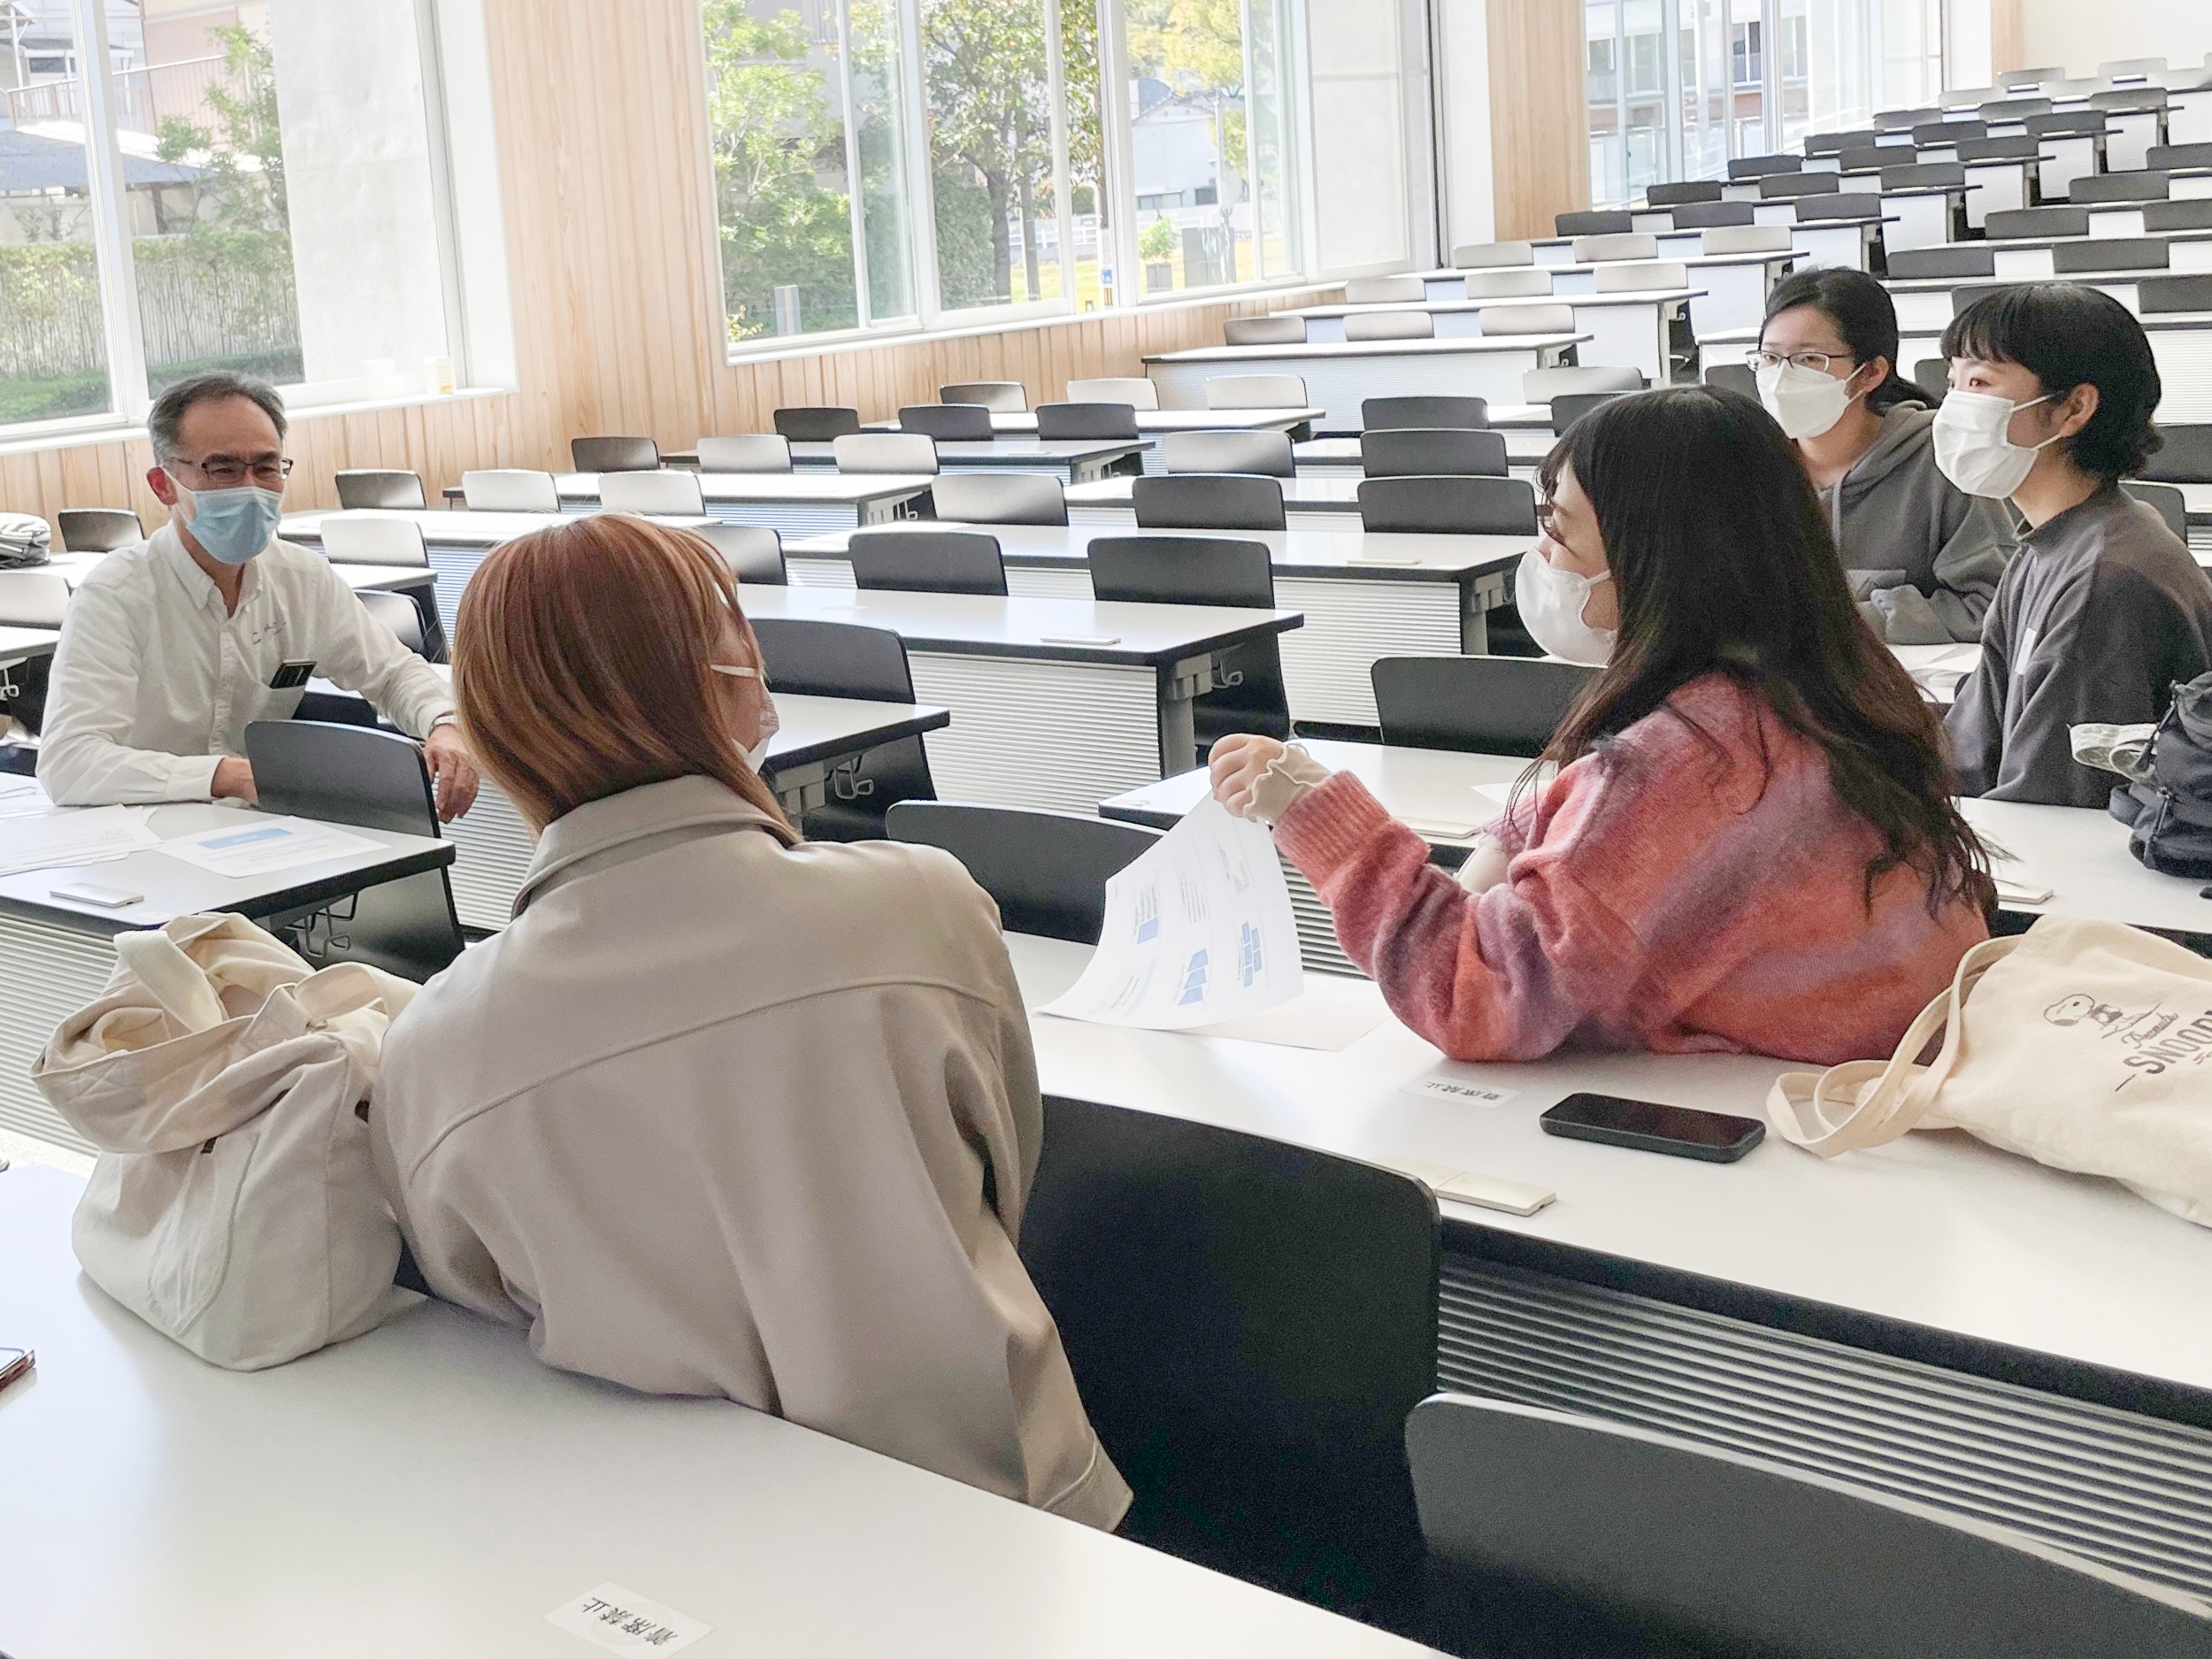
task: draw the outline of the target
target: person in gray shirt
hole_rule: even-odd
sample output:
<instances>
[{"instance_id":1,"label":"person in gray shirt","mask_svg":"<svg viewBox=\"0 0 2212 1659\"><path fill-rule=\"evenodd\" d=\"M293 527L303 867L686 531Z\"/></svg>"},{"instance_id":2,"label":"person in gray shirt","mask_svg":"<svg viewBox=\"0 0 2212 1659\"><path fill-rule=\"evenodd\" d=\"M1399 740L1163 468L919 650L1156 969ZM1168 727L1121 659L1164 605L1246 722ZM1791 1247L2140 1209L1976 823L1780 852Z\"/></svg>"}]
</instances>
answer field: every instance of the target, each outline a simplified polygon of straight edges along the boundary
<instances>
[{"instance_id":1,"label":"person in gray shirt","mask_svg":"<svg viewBox=\"0 0 2212 1659\"><path fill-rule=\"evenodd\" d=\"M1962 793L2013 801L2095 807L2108 803L2111 778L2073 760L2069 729L2077 723L2155 723L2166 711L2173 687L2212 669L2212 582L2154 511L2125 495L2118 480L2137 472L2162 442L2151 420L2163 388L2141 324L2110 296L2071 283L2033 283L1988 294L1955 317L1941 341L1952 386L1933 427L1938 464L1957 487L1978 496L2008 498L2026 527L1986 617L1979 669L1962 685L1947 722Z\"/></svg>"},{"instance_id":2,"label":"person in gray shirt","mask_svg":"<svg viewBox=\"0 0 2212 1659\"><path fill-rule=\"evenodd\" d=\"M2002 503L1973 498L1949 483L1936 465L1932 430L1936 416L1920 390L1896 373L1899 329L1894 304L1878 280L1861 271L1831 267L1797 273L1778 285L1770 298L1759 344L1749 355L1763 403L1792 441L1821 501L1853 589L1869 619L1892 644L1928 644L1976 641L2014 548L2014 530Z\"/></svg>"}]
</instances>

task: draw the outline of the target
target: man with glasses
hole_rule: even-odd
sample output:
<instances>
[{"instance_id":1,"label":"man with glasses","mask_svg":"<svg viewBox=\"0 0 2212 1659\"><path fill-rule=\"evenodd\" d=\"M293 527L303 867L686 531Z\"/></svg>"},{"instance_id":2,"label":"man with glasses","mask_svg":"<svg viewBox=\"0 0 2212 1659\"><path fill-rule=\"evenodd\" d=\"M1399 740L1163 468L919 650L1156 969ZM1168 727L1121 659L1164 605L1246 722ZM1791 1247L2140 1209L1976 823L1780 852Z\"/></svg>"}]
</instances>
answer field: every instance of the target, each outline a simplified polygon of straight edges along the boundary
<instances>
[{"instance_id":1,"label":"man with glasses","mask_svg":"<svg viewBox=\"0 0 2212 1659\"><path fill-rule=\"evenodd\" d=\"M255 378L219 371L171 386L153 404L147 425L155 462L147 482L172 515L150 538L102 559L73 595L54 659L37 772L57 803L79 805L256 797L251 766L242 755L248 723L290 717L311 675L360 693L402 729L422 739L444 820L465 812L477 793L477 769L454 724L455 703L447 683L368 611L320 556L276 538L289 460L281 452L287 420L275 389Z\"/></svg>"}]
</instances>

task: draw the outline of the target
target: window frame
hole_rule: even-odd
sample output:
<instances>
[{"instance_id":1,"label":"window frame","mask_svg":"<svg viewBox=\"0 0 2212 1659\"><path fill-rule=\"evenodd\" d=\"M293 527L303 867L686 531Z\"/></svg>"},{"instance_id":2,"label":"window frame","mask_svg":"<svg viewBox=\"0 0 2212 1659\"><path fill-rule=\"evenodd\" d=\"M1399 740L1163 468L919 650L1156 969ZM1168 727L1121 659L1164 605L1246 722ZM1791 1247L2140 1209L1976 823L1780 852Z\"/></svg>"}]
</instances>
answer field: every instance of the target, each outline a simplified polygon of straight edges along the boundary
<instances>
[{"instance_id":1,"label":"window frame","mask_svg":"<svg viewBox=\"0 0 2212 1659\"><path fill-rule=\"evenodd\" d=\"M111 407L102 411L38 420L0 423L0 448L12 452L57 441L142 429L151 403L120 134L117 70L104 0L65 0L84 101L88 200L101 307ZM457 388L470 386L467 315L454 184L440 0L411 0L417 30L431 196L445 328L444 356L453 364ZM396 401L394 376L300 382L278 387L288 411L303 412Z\"/></svg>"},{"instance_id":2,"label":"window frame","mask_svg":"<svg viewBox=\"0 0 2212 1659\"><path fill-rule=\"evenodd\" d=\"M1076 287L1071 142L1062 23L1064 5L1095 6L1102 173L1095 190L1113 202L1113 223L1098 240L1101 273L1112 273L1112 300L1096 310L1122 312L1294 287L1310 282L1312 234L1303 144L1308 142L1301 66L1304 60L1303 7L1279 0L1242 0L1242 12L1262 4L1277 5L1286 49L1282 96L1291 104L1282 134L1285 211L1297 219L1294 269L1235 281L1143 294L1134 291L1137 225L1126 98L1127 59L1124 0L1041 0L1052 119L1050 188L1061 291L1058 296L960 307L943 304L929 150L927 88L922 57L920 0L892 0L900 30L904 180L915 314L879 322L871 319L866 291L866 256L857 189L849 160L859 325L789 335L767 334L726 345L725 361L734 365L805 352L941 335L965 335L1087 316ZM850 89L849 0L827 0L837 11L841 115L849 158L856 147ZM712 143L709 134L708 187L715 233L718 314L726 321L726 297L721 281L719 203L711 179ZM702 7L695 33L702 42L702 92L710 99ZM1256 179L1249 180L1256 228L1260 191ZM1252 95L1248 79L1245 102L1248 134Z\"/></svg>"}]
</instances>

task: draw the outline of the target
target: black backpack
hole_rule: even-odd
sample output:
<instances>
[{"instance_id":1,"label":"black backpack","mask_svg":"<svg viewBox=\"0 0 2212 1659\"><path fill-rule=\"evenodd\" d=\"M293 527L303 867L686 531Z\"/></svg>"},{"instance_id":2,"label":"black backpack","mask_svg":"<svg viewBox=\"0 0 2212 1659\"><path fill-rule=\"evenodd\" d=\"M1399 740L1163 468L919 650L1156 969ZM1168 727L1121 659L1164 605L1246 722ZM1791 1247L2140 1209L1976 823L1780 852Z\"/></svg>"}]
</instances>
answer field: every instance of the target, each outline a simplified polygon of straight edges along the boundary
<instances>
[{"instance_id":1,"label":"black backpack","mask_svg":"<svg viewBox=\"0 0 2212 1659\"><path fill-rule=\"evenodd\" d=\"M2130 849L2148 869L2177 876L2212 877L2212 672L2173 687L2172 703L2153 737L2148 778L2114 788L2109 803L2110 814L2131 826Z\"/></svg>"}]
</instances>

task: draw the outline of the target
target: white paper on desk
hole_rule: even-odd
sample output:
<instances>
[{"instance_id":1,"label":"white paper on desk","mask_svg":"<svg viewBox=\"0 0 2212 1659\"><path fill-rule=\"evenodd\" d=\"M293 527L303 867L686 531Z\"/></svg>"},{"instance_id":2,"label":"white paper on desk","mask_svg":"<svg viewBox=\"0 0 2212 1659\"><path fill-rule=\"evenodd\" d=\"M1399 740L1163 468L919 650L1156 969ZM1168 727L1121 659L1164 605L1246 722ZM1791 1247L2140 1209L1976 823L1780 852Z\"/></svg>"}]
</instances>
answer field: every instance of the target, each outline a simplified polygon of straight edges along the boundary
<instances>
[{"instance_id":1,"label":"white paper on desk","mask_svg":"<svg viewBox=\"0 0 2212 1659\"><path fill-rule=\"evenodd\" d=\"M328 824L293 818L270 818L257 816L244 817L237 823L160 842L159 850L181 861L224 877L241 879L380 849L381 844Z\"/></svg>"},{"instance_id":2,"label":"white paper on desk","mask_svg":"<svg viewBox=\"0 0 2212 1659\"><path fill-rule=\"evenodd\" d=\"M0 774L0 815L9 816L45 812L50 804L35 777L19 774Z\"/></svg>"},{"instance_id":3,"label":"white paper on desk","mask_svg":"<svg viewBox=\"0 0 2212 1659\"><path fill-rule=\"evenodd\" d=\"M1341 1052L1389 1019L1390 1013L1379 987L1371 981L1327 974L1306 975L1303 993L1263 1012L1188 1028L1189 1034L1228 1038L1325 1052Z\"/></svg>"},{"instance_id":4,"label":"white paper on desk","mask_svg":"<svg viewBox=\"0 0 2212 1659\"><path fill-rule=\"evenodd\" d=\"M1070 990L1039 1011L1088 1021L1155 1029L1186 1029L1260 1014L1300 995L1304 984L1295 922L1285 879L1270 833L1256 824L1236 818L1208 796L1158 842L1107 883L1104 933L1082 976Z\"/></svg>"},{"instance_id":5,"label":"white paper on desk","mask_svg":"<svg viewBox=\"0 0 2212 1659\"><path fill-rule=\"evenodd\" d=\"M109 862L162 846L161 839L146 826L151 808L111 806L96 808L57 810L0 816L0 875L38 870Z\"/></svg>"}]
</instances>

